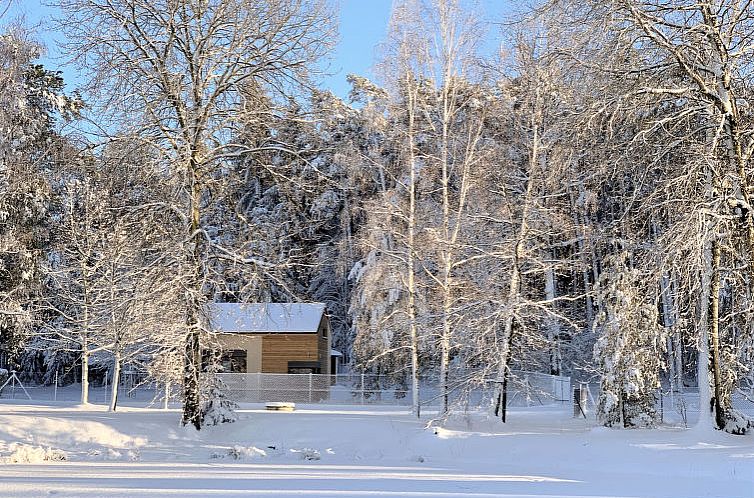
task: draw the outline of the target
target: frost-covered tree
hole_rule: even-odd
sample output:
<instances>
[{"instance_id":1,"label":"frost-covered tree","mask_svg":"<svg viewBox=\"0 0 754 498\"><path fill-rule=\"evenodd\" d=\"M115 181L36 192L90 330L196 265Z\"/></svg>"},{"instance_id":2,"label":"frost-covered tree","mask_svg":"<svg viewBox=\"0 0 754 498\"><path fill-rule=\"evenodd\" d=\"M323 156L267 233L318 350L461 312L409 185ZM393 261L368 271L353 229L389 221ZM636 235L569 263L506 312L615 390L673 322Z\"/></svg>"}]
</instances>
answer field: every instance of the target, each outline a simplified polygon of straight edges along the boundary
<instances>
[{"instance_id":1,"label":"frost-covered tree","mask_svg":"<svg viewBox=\"0 0 754 498\"><path fill-rule=\"evenodd\" d=\"M38 308L41 326L28 345L28 350L54 356L76 353L81 375L82 403L88 403L90 365L108 371L112 388L110 410L116 409L121 368L126 364L138 369L149 359L176 343L174 332L181 316L178 312L180 275L176 275L178 257L176 251L169 251L177 236L156 212L143 206L165 196L161 182L163 174L154 168L148 157L140 153L137 143L122 140L111 144L101 155L73 158L55 175L57 214L53 229L54 241L45 265L44 301ZM49 373L57 370L61 365L44 364Z\"/></svg>"},{"instance_id":2,"label":"frost-covered tree","mask_svg":"<svg viewBox=\"0 0 754 498\"><path fill-rule=\"evenodd\" d=\"M20 26L3 27L0 37L0 120L3 124L0 128L0 350L14 365L18 364L21 345L34 326L32 305L39 295L42 277L40 266L50 243L52 188L49 182L51 169L63 149L62 141L55 131L55 121L58 116L66 116L78 109L80 103L63 95L63 81L58 73L49 71L34 61L41 55L42 47L31 39L28 33Z\"/></svg>"},{"instance_id":3,"label":"frost-covered tree","mask_svg":"<svg viewBox=\"0 0 754 498\"><path fill-rule=\"evenodd\" d=\"M653 281L641 270L633 266L629 253L619 253L608 257L604 263L602 276L597 289L599 312L593 324L597 340L593 350L601 386L597 409L599 421L607 426L621 424L625 427L647 427L656 425L659 421L655 398L660 387L660 377L662 365L662 353L665 347L664 330L660 323L656 293L651 292Z\"/></svg>"},{"instance_id":4,"label":"frost-covered tree","mask_svg":"<svg viewBox=\"0 0 754 498\"><path fill-rule=\"evenodd\" d=\"M627 223L630 217L654 228L635 231L631 236L641 240L654 236L667 257L659 275L672 273L683 300L696 310L686 323L693 323L699 353L696 361L703 406L712 406L713 423L707 410L702 410L699 424L741 433L748 424L730 405L737 367L724 361L733 357L722 352L734 346L726 322L737 313L722 302L722 277L742 266L751 274L752 216L749 207L750 185L750 113L738 104L747 99L750 79L740 48L751 43L751 7L738 1L708 3L691 1L668 5L664 2L638 0L626 2L553 2L560 20L568 20L569 47L561 52L598 79L602 95L595 94L595 105L588 110L591 122L602 122L604 138L599 147L613 157L635 157L648 165L642 178L629 162L620 161L621 182L614 186L625 192L614 205L615 213L623 212L619 237L636 228ZM735 296L749 293L747 279L735 279ZM664 214L653 218L648 214L662 202ZM605 27L594 37L596 24ZM630 126L619 128L616 124L630 122ZM723 251L722 247L736 247L734 251Z\"/></svg>"},{"instance_id":5,"label":"frost-covered tree","mask_svg":"<svg viewBox=\"0 0 754 498\"><path fill-rule=\"evenodd\" d=\"M175 194L162 207L176 213L184 235L182 244L185 297L185 358L183 423L202 427L202 403L199 386L201 338L206 328L201 315L211 287L211 258L222 258L237 264L266 266L255 254L223 247L219 242L208 238L212 223L206 219L207 207L218 196L216 180L226 171L229 159L259 150L235 141L242 131L241 126L253 122L264 124L268 109L256 106L265 95L283 96L306 82L313 63L329 48L331 17L323 3L280 0L146 1L61 0L58 4L66 16L60 21L68 40L69 54L89 72L93 105L154 148Z\"/></svg>"}]
</instances>

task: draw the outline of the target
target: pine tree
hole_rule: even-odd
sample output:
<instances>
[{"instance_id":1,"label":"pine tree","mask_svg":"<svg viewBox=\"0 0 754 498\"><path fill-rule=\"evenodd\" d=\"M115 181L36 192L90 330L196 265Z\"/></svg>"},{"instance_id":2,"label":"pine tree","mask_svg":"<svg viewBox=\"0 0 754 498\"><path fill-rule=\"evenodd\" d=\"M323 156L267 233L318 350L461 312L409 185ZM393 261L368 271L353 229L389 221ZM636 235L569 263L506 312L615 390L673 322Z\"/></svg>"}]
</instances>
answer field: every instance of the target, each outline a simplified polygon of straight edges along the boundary
<instances>
[{"instance_id":1,"label":"pine tree","mask_svg":"<svg viewBox=\"0 0 754 498\"><path fill-rule=\"evenodd\" d=\"M600 311L595 319L594 326L598 338L594 350L596 366L600 375L601 388L597 408L599 421L607 426L621 424L625 427L648 427L657 425L659 416L656 409L656 396L660 388L661 355L665 347L664 329L660 325L657 304L653 295L646 287L647 278L637 268L631 267L630 254L623 252L605 259L603 275L597 290Z\"/></svg>"},{"instance_id":2,"label":"pine tree","mask_svg":"<svg viewBox=\"0 0 754 498\"><path fill-rule=\"evenodd\" d=\"M0 34L0 120L3 124L0 128L0 353L7 355L15 366L19 366L21 347L35 327L33 307L41 291L43 276L40 267L50 249L53 208L53 194L50 182L50 172L67 147L53 128L58 117L66 117L79 110L80 102L63 94L63 81L59 73L50 71L35 62L43 48L31 40L22 27L12 26Z\"/></svg>"}]
</instances>

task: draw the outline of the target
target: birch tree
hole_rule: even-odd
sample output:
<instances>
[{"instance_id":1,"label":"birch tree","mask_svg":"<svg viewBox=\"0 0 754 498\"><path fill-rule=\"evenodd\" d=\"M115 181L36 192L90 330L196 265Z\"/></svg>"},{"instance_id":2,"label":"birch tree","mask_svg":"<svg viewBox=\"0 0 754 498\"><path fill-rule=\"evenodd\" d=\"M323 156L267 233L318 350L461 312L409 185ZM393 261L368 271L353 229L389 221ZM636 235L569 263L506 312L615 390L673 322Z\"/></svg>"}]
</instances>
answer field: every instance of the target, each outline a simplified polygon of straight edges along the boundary
<instances>
[{"instance_id":1,"label":"birch tree","mask_svg":"<svg viewBox=\"0 0 754 498\"><path fill-rule=\"evenodd\" d=\"M52 314L52 319L45 331L45 347L58 350L72 350L80 355L81 375L81 404L89 404L89 369L93 355L105 351L104 336L105 322L99 312L107 302L107 290L101 277L106 263L102 255L104 247L104 232L109 226L104 222L105 216L103 203L92 186L92 178L84 177L69 177L64 198L64 217L60 226L58 239L61 243L51 257L46 273L49 298L43 308Z\"/></svg>"},{"instance_id":2,"label":"birch tree","mask_svg":"<svg viewBox=\"0 0 754 498\"><path fill-rule=\"evenodd\" d=\"M438 271L430 271L431 277L439 288L442 303L440 309L441 329L438 335L440 349L439 382L441 393L440 411L443 415L449 411L450 363L457 345L454 336L459 323L459 293L465 292L456 277L465 260L461 247L467 243L463 229L467 222L467 205L474 190L474 179L478 174L481 159L487 151L483 148L484 101L486 96L475 91L474 85L478 80L480 70L476 64L476 45L481 27L474 22L473 12L462 9L461 3L453 1L440 1L425 9L424 19L432 20L436 30L433 34L434 53L430 52L432 71L426 76L437 89L436 109L426 109L428 123L436 148L425 157L430 168L439 170L440 197L439 204L440 209L439 226L431 228L436 238Z\"/></svg>"},{"instance_id":3,"label":"birch tree","mask_svg":"<svg viewBox=\"0 0 754 498\"><path fill-rule=\"evenodd\" d=\"M383 63L389 70L391 85L399 90L397 102L405 121L405 144L401 149L405 164L406 185L408 201L406 220L407 309L412 348L417 343L416 306L416 271L424 273L439 303L433 314L439 322L436 330L427 332L437 337L441 414L448 411L451 360L458 348L454 338L455 330L460 324L458 295L463 292L460 282L455 280L464 256L460 248L464 243L468 198L474 183L473 178L483 155L482 128L484 121L484 98L474 86L480 82L481 71L477 63L476 54L479 26L474 21L473 12L464 10L458 1L442 1L432 2L406 2L395 6L390 44L390 58ZM421 238L431 244L434 255L424 254L420 267L416 245L421 230ZM427 213L423 227L419 228L417 208L435 211ZM417 187L423 182L427 193L421 201ZM416 373L415 354L412 360L412 370ZM436 195L431 193L432 184L436 185Z\"/></svg>"},{"instance_id":4,"label":"birch tree","mask_svg":"<svg viewBox=\"0 0 754 498\"><path fill-rule=\"evenodd\" d=\"M485 184L491 194L488 201L487 220L500 228L488 242L482 255L484 261L495 268L495 283L487 297L497 308L486 313L488 342L492 344L494 353L488 357L497 383L494 411L505 423L507 407L507 391L511 377L511 364L527 365L544 344L547 359L545 367L550 374L560 370L560 322L568 322L557 307L559 302L575 299L573 293L558 295L556 268L567 269L572 265L567 254L561 261L554 256L554 245L560 240L577 240L565 210L570 207L570 189L579 183L578 170L573 167L573 145L565 138L569 123L566 117L571 105L566 97L570 88L556 66L548 62L543 54L547 54L546 35L528 37L522 34L518 39L514 57L515 78L502 71L495 113L507 115L504 128L495 132L499 153ZM531 348L523 355L513 353L517 343Z\"/></svg>"}]
</instances>

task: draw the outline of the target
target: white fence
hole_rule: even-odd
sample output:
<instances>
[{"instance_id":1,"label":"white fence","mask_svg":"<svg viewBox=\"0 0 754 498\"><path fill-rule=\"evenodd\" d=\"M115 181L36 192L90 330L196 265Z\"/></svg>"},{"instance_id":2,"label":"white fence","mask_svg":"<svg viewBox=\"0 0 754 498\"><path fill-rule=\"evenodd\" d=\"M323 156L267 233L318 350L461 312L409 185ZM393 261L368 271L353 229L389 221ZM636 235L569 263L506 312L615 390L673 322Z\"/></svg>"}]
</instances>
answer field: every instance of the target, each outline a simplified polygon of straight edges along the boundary
<instances>
[{"instance_id":1,"label":"white fence","mask_svg":"<svg viewBox=\"0 0 754 498\"><path fill-rule=\"evenodd\" d=\"M239 403L248 403L282 401L306 403L411 405L410 388L404 379L396 380L395 376L380 376L364 374L352 374L330 375L308 374L235 373L231 374L219 374L229 398ZM516 406L542 405L557 402L570 402L570 378L529 372L514 372L509 383L508 396L509 404ZM488 405L495 394L498 384L492 380L476 379L472 382L467 381L451 383L447 392L451 403L472 406ZM420 401L423 406L437 405L443 393L435 379L424 378L420 380Z\"/></svg>"},{"instance_id":2,"label":"white fence","mask_svg":"<svg viewBox=\"0 0 754 498\"><path fill-rule=\"evenodd\" d=\"M655 396L655 407L661 420L665 423L691 425L697 422L700 409L699 393L697 386L685 387L680 391L671 391L667 388L656 391ZM740 388L733 392L731 396L731 405L733 409L749 417L754 418L754 390L748 387ZM582 406L583 414L588 418L596 418L596 410L601 390L599 383L595 382L579 383L575 387L587 390L586 405Z\"/></svg>"},{"instance_id":3,"label":"white fence","mask_svg":"<svg viewBox=\"0 0 754 498\"><path fill-rule=\"evenodd\" d=\"M38 383L31 379L43 379L42 373L19 372L16 378L9 378L4 375L0 377L0 399L60 402L76 402L81 400L81 385L77 383L58 383L57 375L51 384ZM158 385L153 382L146 382L141 374L132 374L126 371L121 377L118 387L118 393L119 403L140 406L164 406L166 391L166 385ZM89 385L89 402L96 404L109 404L112 394L112 386L107 384L107 377L99 381L92 381ZM169 403L180 403L181 387L174 385L169 393Z\"/></svg>"},{"instance_id":4,"label":"white fence","mask_svg":"<svg viewBox=\"0 0 754 498\"><path fill-rule=\"evenodd\" d=\"M250 373L244 374L217 374L225 386L226 395L238 404L280 401L288 401L302 403L323 403L349 405L384 405L411 406L410 386L406 385L405 375L373 375L356 373L335 375ZM512 406L527 406L570 402L570 378L529 372L514 372L508 385L508 403ZM496 395L499 384L493 379L485 379L481 376L467 373L452 376L448 391L449 400L452 405L470 407L486 407ZM28 380L29 374L22 376L22 386L12 382L0 391L0 399L7 399L61 402L75 402L80 399L80 384L56 385L40 385ZM140 406L164 406L166 387L124 374L119 385L119 403ZM435 376L420 379L420 402L424 407L439 405L442 393ZM108 403L111 395L111 385L92 382L89 391L89 398L91 403ZM173 406L180 406L182 388L174 385L170 391L169 403Z\"/></svg>"}]
</instances>

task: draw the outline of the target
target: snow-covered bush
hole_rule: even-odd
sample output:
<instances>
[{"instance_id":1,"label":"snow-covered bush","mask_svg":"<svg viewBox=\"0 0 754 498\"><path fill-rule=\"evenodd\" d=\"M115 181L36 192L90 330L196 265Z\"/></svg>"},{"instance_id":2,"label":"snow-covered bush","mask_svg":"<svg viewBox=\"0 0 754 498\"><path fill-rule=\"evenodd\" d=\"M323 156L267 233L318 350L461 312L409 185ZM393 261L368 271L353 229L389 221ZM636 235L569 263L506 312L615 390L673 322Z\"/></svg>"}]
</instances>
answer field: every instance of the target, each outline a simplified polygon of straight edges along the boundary
<instances>
[{"instance_id":1,"label":"snow-covered bush","mask_svg":"<svg viewBox=\"0 0 754 498\"><path fill-rule=\"evenodd\" d=\"M721 335L721 342L725 342L720 348L721 363L720 368L720 383L718 387L720 395L720 403L722 410L720 416L721 422L718 427L729 433L739 435L747 434L754 426L754 419L743 413L733 407L733 395L737 389L752 386L747 380L752 359L752 350L745 344L737 348L733 347L732 343L736 334L734 329L730 328ZM745 341L751 341L751 338L745 337ZM715 386L711 386L713 393ZM745 336L748 334L740 334Z\"/></svg>"},{"instance_id":2,"label":"snow-covered bush","mask_svg":"<svg viewBox=\"0 0 754 498\"><path fill-rule=\"evenodd\" d=\"M235 411L239 406L232 400L228 398L226 393L227 387L215 372L217 367L211 368L205 377L206 381L203 391L203 398L205 401L201 413L204 426L215 426L224 423L231 423L236 421L238 417Z\"/></svg>"},{"instance_id":3,"label":"snow-covered bush","mask_svg":"<svg viewBox=\"0 0 754 498\"><path fill-rule=\"evenodd\" d=\"M8 463L29 463L34 464L52 461L63 461L67 460L67 455L64 451L48 447L34 446L16 443L10 446L11 453L3 459Z\"/></svg>"},{"instance_id":4,"label":"snow-covered bush","mask_svg":"<svg viewBox=\"0 0 754 498\"><path fill-rule=\"evenodd\" d=\"M211 458L221 459L222 458L231 458L235 460L253 459L267 456L267 452L265 450L252 446L247 447L236 445L235 446L228 448L226 452L216 452L211 454Z\"/></svg>"},{"instance_id":5,"label":"snow-covered bush","mask_svg":"<svg viewBox=\"0 0 754 498\"><path fill-rule=\"evenodd\" d=\"M296 449L290 449L291 453L299 456L300 459L304 460L313 461L321 459L321 454L318 450L310 448L306 448Z\"/></svg>"}]
</instances>

